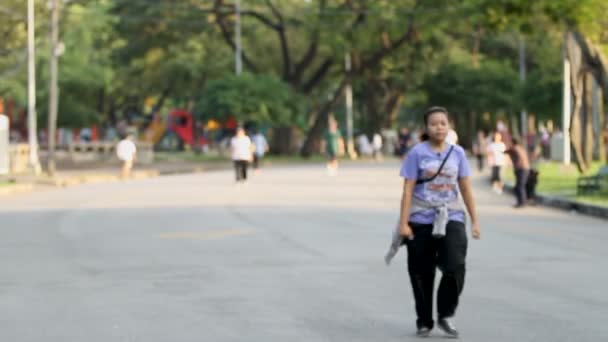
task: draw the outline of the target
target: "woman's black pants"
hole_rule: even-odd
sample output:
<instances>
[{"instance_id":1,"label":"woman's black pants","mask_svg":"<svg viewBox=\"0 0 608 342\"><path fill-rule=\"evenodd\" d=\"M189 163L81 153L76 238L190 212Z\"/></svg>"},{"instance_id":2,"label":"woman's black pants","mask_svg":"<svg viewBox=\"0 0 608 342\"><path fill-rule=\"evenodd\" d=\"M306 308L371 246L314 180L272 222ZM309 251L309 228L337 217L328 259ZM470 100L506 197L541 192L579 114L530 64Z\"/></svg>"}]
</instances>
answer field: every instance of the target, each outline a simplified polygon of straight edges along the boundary
<instances>
[{"instance_id":1,"label":"woman's black pants","mask_svg":"<svg viewBox=\"0 0 608 342\"><path fill-rule=\"evenodd\" d=\"M247 180L247 176L248 162L247 160L234 160L234 165L236 176L236 181L238 182Z\"/></svg>"},{"instance_id":2,"label":"woman's black pants","mask_svg":"<svg viewBox=\"0 0 608 342\"><path fill-rule=\"evenodd\" d=\"M467 250L467 239L465 226L462 222L454 221L449 221L446 228L446 235L440 238L432 237L432 225L410 223L415 237L407 242L408 258L408 270L415 300L418 328L423 327L433 328L433 303L434 281L436 268L440 269L442 275L437 294L437 307L439 319L450 317L455 314L461 292L462 292L465 280L465 261Z\"/></svg>"}]
</instances>

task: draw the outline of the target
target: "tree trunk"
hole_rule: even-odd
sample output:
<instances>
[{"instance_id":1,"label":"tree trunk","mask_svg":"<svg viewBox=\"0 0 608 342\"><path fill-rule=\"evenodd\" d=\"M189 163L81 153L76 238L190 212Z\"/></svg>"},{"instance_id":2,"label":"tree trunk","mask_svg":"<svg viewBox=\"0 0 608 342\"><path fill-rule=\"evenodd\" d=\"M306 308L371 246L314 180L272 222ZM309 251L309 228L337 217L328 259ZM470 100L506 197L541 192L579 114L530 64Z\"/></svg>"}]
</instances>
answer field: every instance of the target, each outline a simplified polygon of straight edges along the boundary
<instances>
[{"instance_id":1,"label":"tree trunk","mask_svg":"<svg viewBox=\"0 0 608 342\"><path fill-rule=\"evenodd\" d=\"M330 112L331 112L341 98L347 82L347 77L344 77L339 86L333 94L331 99L322 106L316 116L313 124L308 133L300 152L303 157L310 157L314 151L315 142L321 137L323 130L326 127Z\"/></svg>"},{"instance_id":2,"label":"tree trunk","mask_svg":"<svg viewBox=\"0 0 608 342\"><path fill-rule=\"evenodd\" d=\"M403 98L402 92L399 90L395 90L389 94L385 104L384 111L385 115L382 121L381 129L387 129L392 128L397 120L397 118L399 111Z\"/></svg>"},{"instance_id":3,"label":"tree trunk","mask_svg":"<svg viewBox=\"0 0 608 342\"><path fill-rule=\"evenodd\" d=\"M377 83L372 81L368 81L366 86L365 99L366 124L366 128L365 132L370 137L375 133L379 131L381 124L381 119L382 113L379 112L379 93L377 89Z\"/></svg>"},{"instance_id":4,"label":"tree trunk","mask_svg":"<svg viewBox=\"0 0 608 342\"><path fill-rule=\"evenodd\" d=\"M598 123L599 121L599 131L600 133L598 137L599 141L598 142L599 148L598 146L599 159L602 163L606 163L608 160L607 155L608 145L607 147L608 140L607 142L608 137L603 135L608 134L606 131L606 117L604 111L603 100L604 102L603 92L601 87L599 87L597 104L599 105L597 110L599 118Z\"/></svg>"},{"instance_id":5,"label":"tree trunk","mask_svg":"<svg viewBox=\"0 0 608 342\"><path fill-rule=\"evenodd\" d=\"M584 94L584 119L583 121L584 125L583 142L584 152L584 156L585 164L590 165L593 160L594 141L593 122L594 109L593 102L593 75L589 72L585 74L585 79L584 83L585 87Z\"/></svg>"},{"instance_id":6,"label":"tree trunk","mask_svg":"<svg viewBox=\"0 0 608 342\"><path fill-rule=\"evenodd\" d=\"M572 113L570 129L571 140L572 154L579 170L579 172L583 173L589 168L585 162L582 150L581 118L582 104L582 96L583 92L582 89L576 89L575 87L575 105L573 113ZM582 81L581 83L581 88L582 88Z\"/></svg>"},{"instance_id":7,"label":"tree trunk","mask_svg":"<svg viewBox=\"0 0 608 342\"><path fill-rule=\"evenodd\" d=\"M460 144L464 146L472 147L473 143L473 139L477 136L476 131L478 126L477 123L477 113L473 111L469 113L469 121L467 129L468 132L463 136L460 133L459 142Z\"/></svg>"}]
</instances>

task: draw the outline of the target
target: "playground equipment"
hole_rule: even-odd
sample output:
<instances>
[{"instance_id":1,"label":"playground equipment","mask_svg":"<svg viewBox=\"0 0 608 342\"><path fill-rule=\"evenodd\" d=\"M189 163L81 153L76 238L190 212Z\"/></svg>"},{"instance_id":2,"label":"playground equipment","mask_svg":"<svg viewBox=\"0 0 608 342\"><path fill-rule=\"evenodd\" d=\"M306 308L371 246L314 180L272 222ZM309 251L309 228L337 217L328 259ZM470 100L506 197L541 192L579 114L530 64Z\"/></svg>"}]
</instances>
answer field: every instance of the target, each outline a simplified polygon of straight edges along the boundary
<instances>
[{"instance_id":1,"label":"playground equipment","mask_svg":"<svg viewBox=\"0 0 608 342\"><path fill-rule=\"evenodd\" d=\"M163 150L183 150L186 145L192 146L194 142L194 118L192 113L188 111L179 109L175 109L170 112L166 121L157 115L155 116L146 129L141 139L152 144L158 149ZM199 143L204 142L199 139Z\"/></svg>"}]
</instances>

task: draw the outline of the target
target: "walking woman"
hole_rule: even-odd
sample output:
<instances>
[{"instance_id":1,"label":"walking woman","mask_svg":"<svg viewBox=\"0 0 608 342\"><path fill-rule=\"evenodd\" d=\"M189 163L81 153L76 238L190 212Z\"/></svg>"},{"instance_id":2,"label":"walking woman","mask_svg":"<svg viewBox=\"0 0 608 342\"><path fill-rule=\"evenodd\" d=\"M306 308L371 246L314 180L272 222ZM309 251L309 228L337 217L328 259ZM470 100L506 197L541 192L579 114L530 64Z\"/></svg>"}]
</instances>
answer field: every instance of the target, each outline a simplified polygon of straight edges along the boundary
<instances>
[{"instance_id":1,"label":"walking woman","mask_svg":"<svg viewBox=\"0 0 608 342\"><path fill-rule=\"evenodd\" d=\"M438 327L450 337L458 337L458 332L453 322L465 279L465 260L467 252L467 238L465 224L465 209L459 198L461 194L471 219L472 236L476 239L480 239L480 230L477 220L470 181L470 168L464 151L462 147L444 142L449 130L449 113L444 107L431 107L424 115L425 133L422 141L411 149L401 168L401 176L405 178L402 198L399 231L406 243L408 254L408 270L414 295L417 318L417 336L427 337L434 327L433 312L433 303L434 281L436 268L441 269L442 275L437 294Z\"/></svg>"},{"instance_id":2,"label":"walking woman","mask_svg":"<svg viewBox=\"0 0 608 342\"><path fill-rule=\"evenodd\" d=\"M236 183L247 181L247 174L248 166L252 159L252 153L254 148L250 139L245 133L243 128L239 127L236 132L236 134L231 140L231 150L232 158L234 165L236 176Z\"/></svg>"}]
</instances>

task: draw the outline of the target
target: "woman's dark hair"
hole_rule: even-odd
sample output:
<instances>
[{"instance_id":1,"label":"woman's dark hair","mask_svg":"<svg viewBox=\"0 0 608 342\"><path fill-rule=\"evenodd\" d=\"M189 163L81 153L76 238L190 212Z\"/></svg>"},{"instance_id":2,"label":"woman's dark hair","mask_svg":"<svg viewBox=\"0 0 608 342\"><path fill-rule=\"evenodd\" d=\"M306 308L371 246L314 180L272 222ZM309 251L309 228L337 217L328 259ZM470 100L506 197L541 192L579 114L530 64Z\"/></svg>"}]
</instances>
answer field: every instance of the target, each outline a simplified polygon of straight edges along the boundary
<instances>
[{"instance_id":1,"label":"woman's dark hair","mask_svg":"<svg viewBox=\"0 0 608 342\"><path fill-rule=\"evenodd\" d=\"M446 108L438 106L434 106L429 108L425 111L423 119L424 119L424 122L425 130L428 123L429 118L432 114L439 113L444 113L449 120L449 114ZM429 134L425 132L421 135L420 140L422 141L426 141L430 139Z\"/></svg>"}]
</instances>

